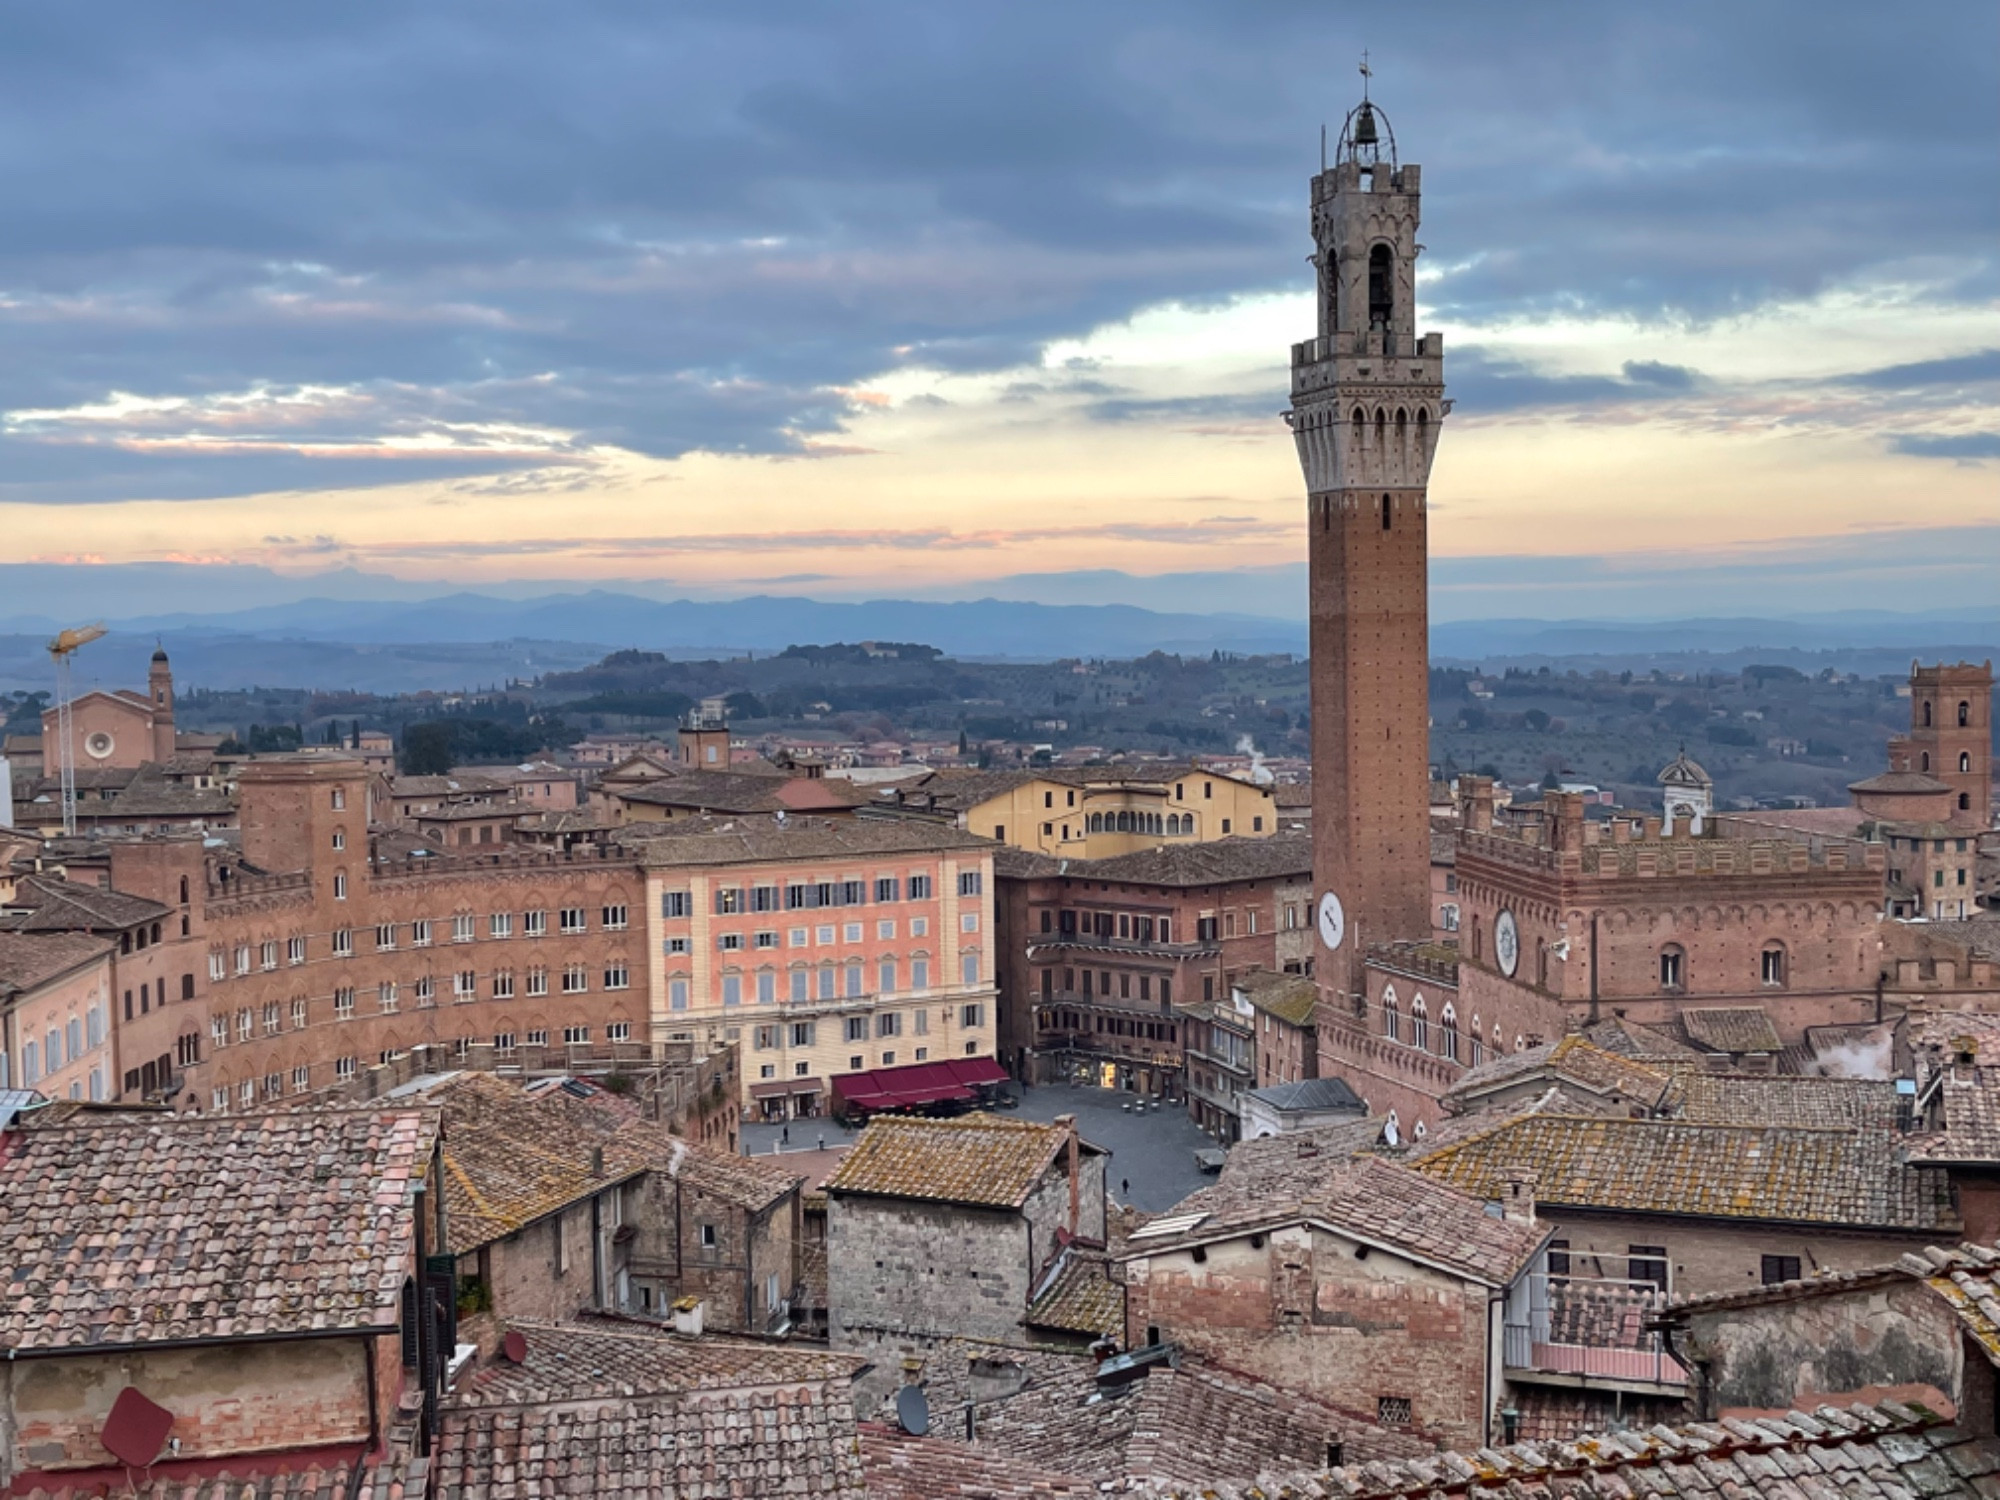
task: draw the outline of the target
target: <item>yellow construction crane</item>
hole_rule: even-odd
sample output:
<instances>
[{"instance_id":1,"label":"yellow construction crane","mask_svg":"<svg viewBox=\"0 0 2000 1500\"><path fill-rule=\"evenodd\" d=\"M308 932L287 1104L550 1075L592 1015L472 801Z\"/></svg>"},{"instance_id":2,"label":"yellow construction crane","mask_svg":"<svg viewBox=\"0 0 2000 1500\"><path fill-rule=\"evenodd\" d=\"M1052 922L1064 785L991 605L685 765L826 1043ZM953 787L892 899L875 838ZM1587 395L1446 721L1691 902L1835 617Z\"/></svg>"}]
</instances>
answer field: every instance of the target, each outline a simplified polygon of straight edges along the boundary
<instances>
[{"instance_id":1,"label":"yellow construction crane","mask_svg":"<svg viewBox=\"0 0 2000 1500\"><path fill-rule=\"evenodd\" d=\"M75 768L73 734L71 722L71 657L83 646L104 636L107 632L101 623L62 630L49 644L48 649L56 669L59 760L64 835L69 836L75 834Z\"/></svg>"}]
</instances>

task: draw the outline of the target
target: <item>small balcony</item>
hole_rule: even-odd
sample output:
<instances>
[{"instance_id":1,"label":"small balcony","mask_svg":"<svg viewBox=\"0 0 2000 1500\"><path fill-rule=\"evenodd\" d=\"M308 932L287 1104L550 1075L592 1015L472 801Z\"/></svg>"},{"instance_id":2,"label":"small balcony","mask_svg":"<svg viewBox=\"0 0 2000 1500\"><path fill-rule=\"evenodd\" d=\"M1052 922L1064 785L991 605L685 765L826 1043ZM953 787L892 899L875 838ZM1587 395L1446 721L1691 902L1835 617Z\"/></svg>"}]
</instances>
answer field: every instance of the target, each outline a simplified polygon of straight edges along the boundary
<instances>
[{"instance_id":1,"label":"small balcony","mask_svg":"<svg viewBox=\"0 0 2000 1500\"><path fill-rule=\"evenodd\" d=\"M1660 1334L1645 1328L1664 1298L1653 1282L1577 1277L1552 1277L1538 1273L1529 1277L1525 1297L1510 1298L1503 1334L1503 1369L1510 1382L1652 1394L1681 1394L1687 1383L1687 1370L1667 1352Z\"/></svg>"}]
</instances>

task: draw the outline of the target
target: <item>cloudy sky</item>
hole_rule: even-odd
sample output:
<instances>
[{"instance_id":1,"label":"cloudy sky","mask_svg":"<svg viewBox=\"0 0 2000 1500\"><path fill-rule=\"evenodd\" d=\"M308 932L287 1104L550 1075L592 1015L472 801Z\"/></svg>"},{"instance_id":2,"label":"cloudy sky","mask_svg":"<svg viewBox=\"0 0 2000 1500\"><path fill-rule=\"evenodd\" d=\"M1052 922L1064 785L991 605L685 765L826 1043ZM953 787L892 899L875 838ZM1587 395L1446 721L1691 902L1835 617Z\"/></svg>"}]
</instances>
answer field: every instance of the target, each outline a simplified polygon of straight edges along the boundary
<instances>
[{"instance_id":1,"label":"cloudy sky","mask_svg":"<svg viewBox=\"0 0 2000 1500\"><path fill-rule=\"evenodd\" d=\"M485 584L511 579L639 579L697 592L953 593L1015 575L1219 573L1278 580L1302 556L1302 485L1284 426L1287 344L1311 332L1305 197L1321 129L1356 101L1364 46L1403 158L1425 166L1423 328L1445 332L1452 417L1433 478L1433 552L1491 611L1561 614L1566 587L1656 614L1757 603L1762 576L1828 607L1991 603L2000 571L2000 10L1986 0L1905 4L1132 4L349 4L12 7L0 25L0 530L6 561L222 561ZM1173 582L1122 588L1173 606Z\"/></svg>"}]
</instances>

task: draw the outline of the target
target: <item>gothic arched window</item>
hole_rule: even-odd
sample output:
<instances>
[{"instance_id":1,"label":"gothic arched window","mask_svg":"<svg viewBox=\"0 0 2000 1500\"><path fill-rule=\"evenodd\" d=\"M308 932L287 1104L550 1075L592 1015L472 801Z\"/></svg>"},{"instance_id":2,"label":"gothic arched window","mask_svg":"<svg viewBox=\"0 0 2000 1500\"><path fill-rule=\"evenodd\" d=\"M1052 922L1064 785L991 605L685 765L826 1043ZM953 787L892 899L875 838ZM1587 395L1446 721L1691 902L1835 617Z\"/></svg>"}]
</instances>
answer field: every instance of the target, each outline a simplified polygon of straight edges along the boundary
<instances>
[{"instance_id":1,"label":"gothic arched window","mask_svg":"<svg viewBox=\"0 0 2000 1500\"><path fill-rule=\"evenodd\" d=\"M1961 773L1970 772L1972 768L1970 753L1962 750L1959 757L1959 764L1958 768Z\"/></svg>"},{"instance_id":2,"label":"gothic arched window","mask_svg":"<svg viewBox=\"0 0 2000 1500\"><path fill-rule=\"evenodd\" d=\"M1392 253L1389 246L1379 243L1371 250L1369 259L1368 320L1370 329L1387 329L1393 319L1394 273Z\"/></svg>"},{"instance_id":3,"label":"gothic arched window","mask_svg":"<svg viewBox=\"0 0 2000 1500\"><path fill-rule=\"evenodd\" d=\"M1931 727L1933 720L1932 704L1927 699L1922 706L1923 727Z\"/></svg>"},{"instance_id":4,"label":"gothic arched window","mask_svg":"<svg viewBox=\"0 0 2000 1500\"><path fill-rule=\"evenodd\" d=\"M1970 701L1961 701L1957 706L1957 727L1969 727L1970 711Z\"/></svg>"},{"instance_id":5,"label":"gothic arched window","mask_svg":"<svg viewBox=\"0 0 2000 1500\"><path fill-rule=\"evenodd\" d=\"M1428 1050L1429 1038L1429 1020L1427 1003L1420 994L1413 998L1411 1009L1411 1022L1412 1044L1420 1050Z\"/></svg>"}]
</instances>

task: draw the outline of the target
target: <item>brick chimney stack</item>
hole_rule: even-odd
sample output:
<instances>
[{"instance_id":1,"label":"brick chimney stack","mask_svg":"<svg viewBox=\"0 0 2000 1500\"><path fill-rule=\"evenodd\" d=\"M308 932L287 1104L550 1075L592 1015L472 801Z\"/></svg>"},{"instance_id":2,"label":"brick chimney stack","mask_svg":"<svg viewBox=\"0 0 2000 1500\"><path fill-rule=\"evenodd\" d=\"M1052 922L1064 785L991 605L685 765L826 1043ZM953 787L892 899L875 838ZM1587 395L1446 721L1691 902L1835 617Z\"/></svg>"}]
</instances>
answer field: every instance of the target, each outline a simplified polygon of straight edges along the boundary
<instances>
[{"instance_id":1,"label":"brick chimney stack","mask_svg":"<svg viewBox=\"0 0 2000 1500\"><path fill-rule=\"evenodd\" d=\"M1080 1139L1075 1114L1062 1114L1055 1117L1053 1123L1064 1130L1066 1138L1064 1148L1067 1160L1068 1200L1068 1231L1073 1238L1078 1232L1080 1221Z\"/></svg>"},{"instance_id":2,"label":"brick chimney stack","mask_svg":"<svg viewBox=\"0 0 2000 1500\"><path fill-rule=\"evenodd\" d=\"M1493 827L1495 794L1493 778L1477 775L1461 775L1458 780L1461 809L1461 821L1464 827L1473 832L1490 833Z\"/></svg>"}]
</instances>

